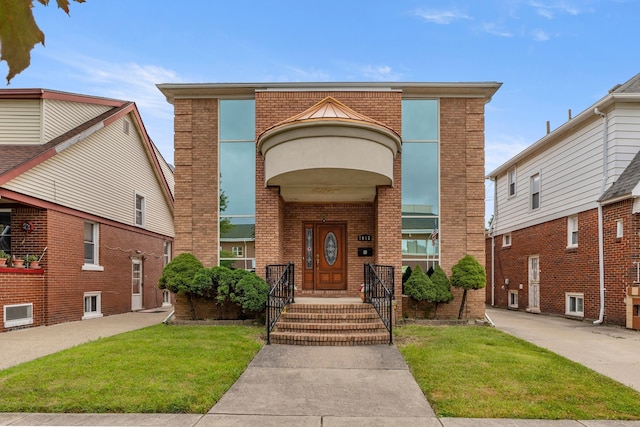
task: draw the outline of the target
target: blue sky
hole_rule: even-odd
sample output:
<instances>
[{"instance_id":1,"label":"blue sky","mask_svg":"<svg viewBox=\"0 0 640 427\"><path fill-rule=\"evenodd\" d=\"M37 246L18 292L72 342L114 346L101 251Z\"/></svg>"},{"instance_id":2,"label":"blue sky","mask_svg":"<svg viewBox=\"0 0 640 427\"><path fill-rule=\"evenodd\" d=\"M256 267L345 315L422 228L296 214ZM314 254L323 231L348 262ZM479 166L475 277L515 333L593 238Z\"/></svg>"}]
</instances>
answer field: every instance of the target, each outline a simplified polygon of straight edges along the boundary
<instances>
[{"instance_id":1,"label":"blue sky","mask_svg":"<svg viewBox=\"0 0 640 427\"><path fill-rule=\"evenodd\" d=\"M32 51L32 65L12 80L10 88L38 87L136 101L149 134L169 162L173 162L173 110L155 86L159 83L330 81L384 81L459 82L497 81L504 84L486 107L486 169L487 173L546 134L546 120L553 130L566 121L569 108L575 116L605 95L609 89L640 72L640 39L637 32L640 0L471 0L461 1L407 0L385 1L327 0L311 2L288 1L243 1L191 0L183 2L140 0L88 0L84 4L72 3L70 18L52 3L46 8L35 1L34 14L46 37L46 47L39 45ZM487 183L487 212L492 212L493 188ZM7 75L6 63L1 62L0 75Z\"/></svg>"}]
</instances>

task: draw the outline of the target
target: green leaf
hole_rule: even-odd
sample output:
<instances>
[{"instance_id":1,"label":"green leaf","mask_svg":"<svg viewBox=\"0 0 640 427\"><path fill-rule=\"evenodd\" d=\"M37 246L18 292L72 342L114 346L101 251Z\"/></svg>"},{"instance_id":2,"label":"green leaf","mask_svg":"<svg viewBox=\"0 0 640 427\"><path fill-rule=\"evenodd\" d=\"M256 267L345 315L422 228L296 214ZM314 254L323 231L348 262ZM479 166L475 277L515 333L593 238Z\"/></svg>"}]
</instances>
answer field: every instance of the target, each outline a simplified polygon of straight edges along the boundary
<instances>
[{"instance_id":1,"label":"green leaf","mask_svg":"<svg viewBox=\"0 0 640 427\"><path fill-rule=\"evenodd\" d=\"M45 44L45 36L36 23L32 12L33 0L0 0L0 61L6 61L9 69L7 76L7 84L18 74L30 65L30 52L37 43ZM69 14L69 0L57 0L57 6ZM47 6L50 0L37 0L40 4ZM86 0L73 0L78 3L84 3Z\"/></svg>"}]
</instances>

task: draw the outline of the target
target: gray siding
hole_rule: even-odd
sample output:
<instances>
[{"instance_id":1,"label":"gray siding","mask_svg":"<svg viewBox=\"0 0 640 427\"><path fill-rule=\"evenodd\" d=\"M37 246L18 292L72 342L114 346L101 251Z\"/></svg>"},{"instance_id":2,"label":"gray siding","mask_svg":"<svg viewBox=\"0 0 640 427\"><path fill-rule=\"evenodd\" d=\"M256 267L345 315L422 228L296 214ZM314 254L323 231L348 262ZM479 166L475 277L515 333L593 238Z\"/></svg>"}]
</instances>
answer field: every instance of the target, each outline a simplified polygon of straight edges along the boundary
<instances>
[{"instance_id":1,"label":"gray siding","mask_svg":"<svg viewBox=\"0 0 640 427\"><path fill-rule=\"evenodd\" d=\"M22 145L35 144L42 144L41 104L39 100L0 100L0 144L18 144Z\"/></svg>"},{"instance_id":2,"label":"gray siding","mask_svg":"<svg viewBox=\"0 0 640 427\"><path fill-rule=\"evenodd\" d=\"M159 180L150 163L150 159L136 127L132 125L128 135L123 131L123 120L133 121L129 116L116 121L5 184L5 188L125 224L135 225L135 192L145 196L146 208L145 229L168 236L173 236L173 220L170 206L161 188Z\"/></svg>"},{"instance_id":3,"label":"gray siding","mask_svg":"<svg viewBox=\"0 0 640 427\"><path fill-rule=\"evenodd\" d=\"M108 106L83 103L45 99L43 100L44 134L44 142L47 142L63 134L113 108Z\"/></svg>"}]
</instances>

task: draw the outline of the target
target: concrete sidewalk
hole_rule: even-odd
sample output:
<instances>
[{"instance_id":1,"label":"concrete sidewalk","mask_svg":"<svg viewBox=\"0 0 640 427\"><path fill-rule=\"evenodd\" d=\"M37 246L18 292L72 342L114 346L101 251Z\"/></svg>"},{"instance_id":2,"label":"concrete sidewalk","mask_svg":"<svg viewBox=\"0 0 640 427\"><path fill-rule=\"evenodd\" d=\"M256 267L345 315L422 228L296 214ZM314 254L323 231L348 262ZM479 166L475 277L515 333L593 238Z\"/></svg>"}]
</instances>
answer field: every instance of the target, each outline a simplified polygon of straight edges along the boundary
<instances>
[{"instance_id":1,"label":"concrete sidewalk","mask_svg":"<svg viewBox=\"0 0 640 427\"><path fill-rule=\"evenodd\" d=\"M0 413L0 425L30 426L173 426L177 427L284 426L340 427L349 426L492 427L640 427L640 421L588 421L437 418L420 390L395 346L331 347L305 347L274 345L263 347L240 378L207 414L28 414ZM633 352L640 355L639 333L618 328L600 327L564 319L503 310L488 309L488 313L498 328L531 341L574 360L584 353L591 356L585 362L597 367L612 367L611 357L624 355L623 360ZM159 323L168 315L169 311L152 310L59 325L0 334L0 363L12 365L95 339ZM629 368L638 370L638 358L628 360ZM23 353L16 356L16 347Z\"/></svg>"},{"instance_id":2,"label":"concrete sidewalk","mask_svg":"<svg viewBox=\"0 0 640 427\"><path fill-rule=\"evenodd\" d=\"M558 354L611 378L640 392L640 332L619 327L611 326L594 325L591 321L580 321L559 317L493 308L488 307L485 311L495 324L496 328Z\"/></svg>"}]
</instances>

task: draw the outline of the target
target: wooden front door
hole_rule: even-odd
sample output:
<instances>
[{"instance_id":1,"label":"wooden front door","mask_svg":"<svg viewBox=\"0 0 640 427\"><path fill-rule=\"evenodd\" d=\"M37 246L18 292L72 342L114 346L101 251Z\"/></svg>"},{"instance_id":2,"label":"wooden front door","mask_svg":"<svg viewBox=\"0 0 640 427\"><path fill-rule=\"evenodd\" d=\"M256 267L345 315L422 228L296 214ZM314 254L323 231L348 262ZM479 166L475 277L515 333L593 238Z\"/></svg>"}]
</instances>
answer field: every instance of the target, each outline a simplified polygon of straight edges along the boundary
<instances>
[{"instance_id":1,"label":"wooden front door","mask_svg":"<svg viewBox=\"0 0 640 427\"><path fill-rule=\"evenodd\" d=\"M346 279L346 223L306 223L304 227L303 235L304 249L303 289L310 290L346 290L347 286Z\"/></svg>"}]
</instances>

